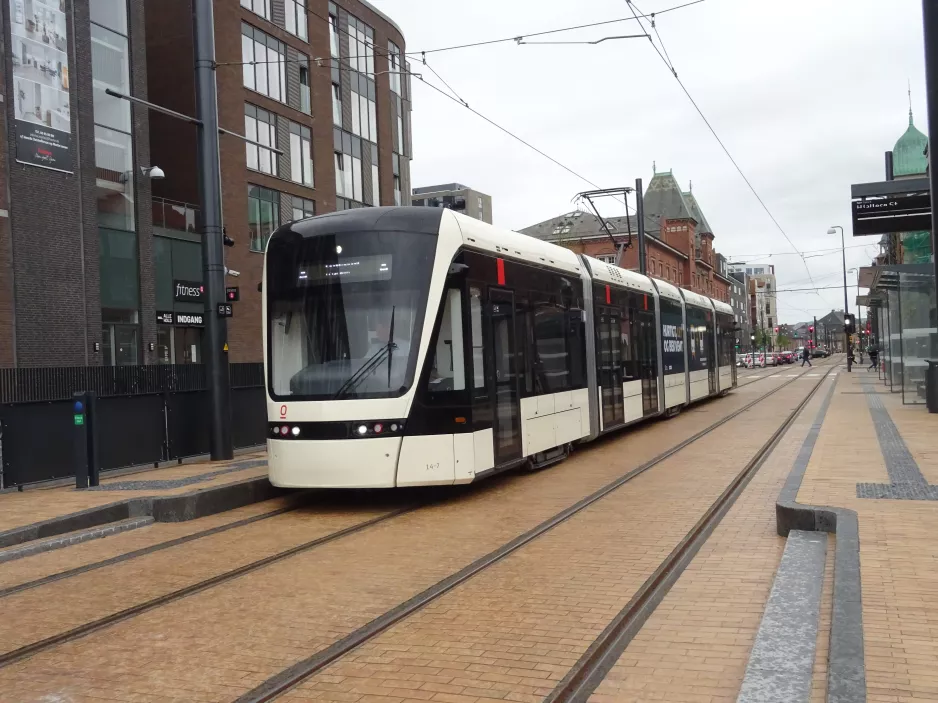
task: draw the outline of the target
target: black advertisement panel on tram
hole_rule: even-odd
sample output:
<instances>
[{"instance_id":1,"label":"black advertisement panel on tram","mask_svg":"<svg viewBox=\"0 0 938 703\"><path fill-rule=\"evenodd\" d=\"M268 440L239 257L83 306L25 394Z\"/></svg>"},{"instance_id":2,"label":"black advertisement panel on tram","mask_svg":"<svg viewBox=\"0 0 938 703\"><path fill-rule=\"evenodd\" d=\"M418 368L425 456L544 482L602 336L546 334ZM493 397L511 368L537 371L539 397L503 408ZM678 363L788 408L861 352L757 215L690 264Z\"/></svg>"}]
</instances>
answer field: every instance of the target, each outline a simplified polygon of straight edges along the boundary
<instances>
[{"instance_id":1,"label":"black advertisement panel on tram","mask_svg":"<svg viewBox=\"0 0 938 703\"><path fill-rule=\"evenodd\" d=\"M663 374L669 375L685 372L684 349L685 339L683 317L680 303L661 297L660 302L662 333L662 354Z\"/></svg>"},{"instance_id":2,"label":"black advertisement panel on tram","mask_svg":"<svg viewBox=\"0 0 938 703\"><path fill-rule=\"evenodd\" d=\"M687 318L689 347L688 352L689 372L712 369L713 359L713 339L714 335L712 313L696 307L688 305L686 309Z\"/></svg>"}]
</instances>

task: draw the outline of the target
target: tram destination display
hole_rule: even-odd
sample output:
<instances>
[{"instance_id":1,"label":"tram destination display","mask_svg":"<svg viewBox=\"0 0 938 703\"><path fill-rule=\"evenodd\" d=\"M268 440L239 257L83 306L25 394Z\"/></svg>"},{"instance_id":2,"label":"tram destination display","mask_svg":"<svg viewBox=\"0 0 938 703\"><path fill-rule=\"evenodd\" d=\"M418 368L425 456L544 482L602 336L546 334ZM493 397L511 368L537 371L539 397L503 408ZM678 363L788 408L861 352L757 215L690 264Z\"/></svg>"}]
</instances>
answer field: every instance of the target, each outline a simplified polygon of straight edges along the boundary
<instances>
[{"instance_id":1,"label":"tram destination display","mask_svg":"<svg viewBox=\"0 0 938 703\"><path fill-rule=\"evenodd\" d=\"M317 285L339 281L344 282L365 282L389 280L392 278L392 257L389 253L385 255L340 256L333 260L300 266L297 276L298 285Z\"/></svg>"},{"instance_id":2,"label":"tram destination display","mask_svg":"<svg viewBox=\"0 0 938 703\"><path fill-rule=\"evenodd\" d=\"M15 158L20 163L72 173L73 168L71 149L72 139L70 109L68 47L66 16L59 0L9 0L10 16L10 54L12 58L12 67L15 128Z\"/></svg>"}]
</instances>

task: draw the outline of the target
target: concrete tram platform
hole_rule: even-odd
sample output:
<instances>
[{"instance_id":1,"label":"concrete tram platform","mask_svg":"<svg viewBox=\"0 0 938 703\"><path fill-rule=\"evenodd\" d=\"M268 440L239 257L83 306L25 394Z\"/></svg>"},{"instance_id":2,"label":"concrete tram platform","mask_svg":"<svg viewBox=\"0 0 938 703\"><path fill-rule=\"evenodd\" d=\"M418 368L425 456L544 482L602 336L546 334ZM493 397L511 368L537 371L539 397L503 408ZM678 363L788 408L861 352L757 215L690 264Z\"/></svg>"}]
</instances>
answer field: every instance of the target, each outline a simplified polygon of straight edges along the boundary
<instances>
[{"instance_id":1,"label":"concrete tram platform","mask_svg":"<svg viewBox=\"0 0 938 703\"><path fill-rule=\"evenodd\" d=\"M271 486L267 480L266 451L244 453L230 461L188 463L118 475L103 476L98 487L77 490L74 486L51 486L0 493L0 563L16 556L10 549L44 550L149 524L143 518L168 522L184 521L225 511L279 496L284 492Z\"/></svg>"}]
</instances>

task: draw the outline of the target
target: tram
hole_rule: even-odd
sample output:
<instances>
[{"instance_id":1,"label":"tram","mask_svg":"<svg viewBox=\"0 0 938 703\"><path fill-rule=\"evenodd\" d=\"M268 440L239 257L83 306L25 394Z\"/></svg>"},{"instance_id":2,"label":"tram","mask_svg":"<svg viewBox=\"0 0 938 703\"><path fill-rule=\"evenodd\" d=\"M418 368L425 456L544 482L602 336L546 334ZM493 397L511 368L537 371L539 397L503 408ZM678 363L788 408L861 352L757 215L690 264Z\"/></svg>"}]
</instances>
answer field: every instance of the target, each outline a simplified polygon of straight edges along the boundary
<instances>
[{"instance_id":1,"label":"tram","mask_svg":"<svg viewBox=\"0 0 938 703\"><path fill-rule=\"evenodd\" d=\"M265 257L263 314L270 481L276 486L350 488L463 484L500 471L520 467L541 468L564 459L575 446L649 418L674 413L694 402L730 391L736 384L734 318L728 305L533 238L439 208L387 207L346 210L286 224L271 235Z\"/></svg>"}]
</instances>

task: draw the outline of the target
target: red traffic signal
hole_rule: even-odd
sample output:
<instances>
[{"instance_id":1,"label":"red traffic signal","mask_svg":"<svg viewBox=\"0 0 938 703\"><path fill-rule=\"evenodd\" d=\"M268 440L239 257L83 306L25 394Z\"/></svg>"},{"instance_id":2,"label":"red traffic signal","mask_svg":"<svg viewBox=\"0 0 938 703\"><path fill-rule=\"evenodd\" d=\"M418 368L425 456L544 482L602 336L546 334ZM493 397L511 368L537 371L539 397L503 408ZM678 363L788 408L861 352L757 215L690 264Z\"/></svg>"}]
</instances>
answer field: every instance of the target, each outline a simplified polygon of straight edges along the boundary
<instances>
[{"instance_id":1,"label":"red traffic signal","mask_svg":"<svg viewBox=\"0 0 938 703\"><path fill-rule=\"evenodd\" d=\"M814 331L814 327L812 326L809 327L809 332L813 333Z\"/></svg>"}]
</instances>

